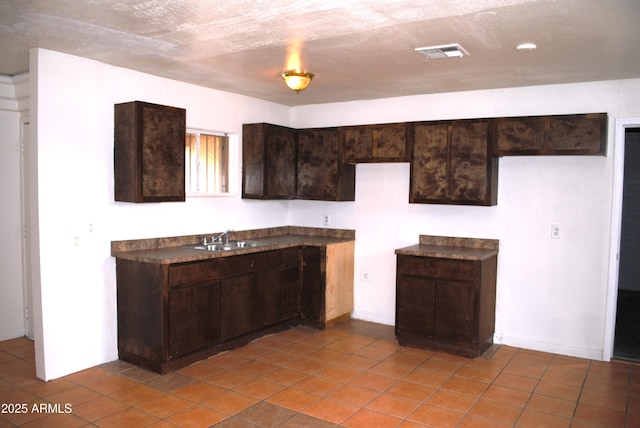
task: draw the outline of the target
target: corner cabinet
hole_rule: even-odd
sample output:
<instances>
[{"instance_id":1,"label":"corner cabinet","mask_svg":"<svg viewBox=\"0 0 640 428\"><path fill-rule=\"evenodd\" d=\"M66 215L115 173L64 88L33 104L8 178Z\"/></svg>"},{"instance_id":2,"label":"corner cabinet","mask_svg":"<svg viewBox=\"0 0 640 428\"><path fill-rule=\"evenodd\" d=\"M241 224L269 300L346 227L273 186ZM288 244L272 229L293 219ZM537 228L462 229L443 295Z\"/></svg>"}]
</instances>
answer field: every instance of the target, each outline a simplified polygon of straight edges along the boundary
<instances>
[{"instance_id":1,"label":"corner cabinet","mask_svg":"<svg viewBox=\"0 0 640 428\"><path fill-rule=\"evenodd\" d=\"M329 323L348 319L353 308L353 283L354 241L323 242L317 246L298 244L289 247L217 257L204 260L164 263L160 255L156 259L155 250L144 250L142 259L137 258L139 251L133 250L131 258L116 257L118 340L118 351L120 359L160 373L168 372L223 351L244 345L261 336L287 329L302 322L321 328ZM185 250L160 248L160 254L168 254L171 260L180 260L180 252ZM193 257L192 251L187 257Z\"/></svg>"},{"instance_id":2,"label":"corner cabinet","mask_svg":"<svg viewBox=\"0 0 640 428\"><path fill-rule=\"evenodd\" d=\"M366 163L389 162L409 162L411 153L412 123L394 123L392 124L367 125L343 127L340 128L340 136L344 151L343 157L344 163Z\"/></svg>"},{"instance_id":3,"label":"corner cabinet","mask_svg":"<svg viewBox=\"0 0 640 428\"><path fill-rule=\"evenodd\" d=\"M353 296L354 260L354 241L319 246L305 246L302 250L302 285L300 317L304 323L322 329L342 321L348 320L354 304Z\"/></svg>"},{"instance_id":4,"label":"corner cabinet","mask_svg":"<svg viewBox=\"0 0 640 428\"><path fill-rule=\"evenodd\" d=\"M410 203L432 203L488 206L497 204L497 189L498 159L493 156L490 145L490 129L488 120L458 120L460 121L420 122L414 124L413 154L410 166Z\"/></svg>"},{"instance_id":5,"label":"corner cabinet","mask_svg":"<svg viewBox=\"0 0 640 428\"><path fill-rule=\"evenodd\" d=\"M493 342L495 315L495 306L497 255L473 260L454 259L446 257L397 254L396 306L396 336L400 345L439 350L467 357L479 357Z\"/></svg>"},{"instance_id":6,"label":"corner cabinet","mask_svg":"<svg viewBox=\"0 0 640 428\"><path fill-rule=\"evenodd\" d=\"M493 143L494 153L498 156L543 155L606 155L606 150L608 118L606 113L587 114L499 118L493 121L495 129Z\"/></svg>"},{"instance_id":7,"label":"corner cabinet","mask_svg":"<svg viewBox=\"0 0 640 428\"><path fill-rule=\"evenodd\" d=\"M186 109L135 101L114 105L114 178L115 200L125 202L161 202L185 200L185 149L186 127Z\"/></svg>"},{"instance_id":8,"label":"corner cabinet","mask_svg":"<svg viewBox=\"0 0 640 428\"><path fill-rule=\"evenodd\" d=\"M296 158L297 149L294 129L263 123L243 125L243 145L242 197L246 199L293 199L296 194Z\"/></svg>"},{"instance_id":9,"label":"corner cabinet","mask_svg":"<svg viewBox=\"0 0 640 428\"><path fill-rule=\"evenodd\" d=\"M355 201L355 165L344 164L342 154L338 128L323 128L321 129L310 129L298 130L297 192L296 199L332 201Z\"/></svg>"}]
</instances>

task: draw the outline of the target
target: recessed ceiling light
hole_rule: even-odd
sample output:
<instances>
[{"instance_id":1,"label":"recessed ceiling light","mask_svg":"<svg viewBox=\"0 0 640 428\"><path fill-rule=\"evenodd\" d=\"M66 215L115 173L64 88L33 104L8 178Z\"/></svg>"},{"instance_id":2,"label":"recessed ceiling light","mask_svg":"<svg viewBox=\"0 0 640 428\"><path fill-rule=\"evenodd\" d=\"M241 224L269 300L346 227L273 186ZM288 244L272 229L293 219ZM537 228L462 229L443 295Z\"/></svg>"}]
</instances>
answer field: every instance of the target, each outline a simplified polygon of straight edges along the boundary
<instances>
[{"instance_id":1,"label":"recessed ceiling light","mask_svg":"<svg viewBox=\"0 0 640 428\"><path fill-rule=\"evenodd\" d=\"M415 51L425 56L429 59L454 58L459 58L470 54L462 47L458 44L450 44L448 45L443 45L427 47L415 48Z\"/></svg>"},{"instance_id":2,"label":"recessed ceiling light","mask_svg":"<svg viewBox=\"0 0 640 428\"><path fill-rule=\"evenodd\" d=\"M516 46L516 50L520 52L530 52L536 49L537 48L536 44L532 43L522 43Z\"/></svg>"}]
</instances>

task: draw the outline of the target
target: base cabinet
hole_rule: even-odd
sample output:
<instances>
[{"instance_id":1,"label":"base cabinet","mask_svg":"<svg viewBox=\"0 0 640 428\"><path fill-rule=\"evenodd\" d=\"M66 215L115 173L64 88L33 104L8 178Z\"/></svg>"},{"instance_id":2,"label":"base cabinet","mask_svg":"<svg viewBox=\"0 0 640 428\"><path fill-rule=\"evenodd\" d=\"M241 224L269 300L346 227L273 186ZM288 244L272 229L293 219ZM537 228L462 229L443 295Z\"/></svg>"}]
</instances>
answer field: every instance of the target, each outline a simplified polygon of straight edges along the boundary
<instances>
[{"instance_id":1,"label":"base cabinet","mask_svg":"<svg viewBox=\"0 0 640 428\"><path fill-rule=\"evenodd\" d=\"M495 290L497 263L497 255L483 260L463 260L429 257L397 255L396 307L396 334L399 344L404 345L436 349L467 357L479 357L493 342L495 311Z\"/></svg>"},{"instance_id":2,"label":"base cabinet","mask_svg":"<svg viewBox=\"0 0 640 428\"><path fill-rule=\"evenodd\" d=\"M221 339L226 340L243 335L297 316L299 312L300 277L299 252L297 248L229 257L222 259L222 276L221 294L222 306Z\"/></svg>"},{"instance_id":3,"label":"base cabinet","mask_svg":"<svg viewBox=\"0 0 640 428\"><path fill-rule=\"evenodd\" d=\"M298 324L302 316L312 316L319 326L337 318L336 313L350 315L353 305L353 254L354 242L350 241L316 247L299 246L224 257L202 261L167 264L153 263L116 258L118 329L118 349L120 359L162 373L177 369L221 351L243 345L262 335L282 330ZM303 273L303 260L308 264ZM350 263L350 268L341 266Z\"/></svg>"},{"instance_id":4,"label":"base cabinet","mask_svg":"<svg viewBox=\"0 0 640 428\"><path fill-rule=\"evenodd\" d=\"M170 359L212 346L220 341L219 327L220 323L220 282L200 284L170 290L168 295L169 351Z\"/></svg>"},{"instance_id":5,"label":"base cabinet","mask_svg":"<svg viewBox=\"0 0 640 428\"><path fill-rule=\"evenodd\" d=\"M315 327L323 329L336 323L349 319L354 304L353 297L354 253L354 241L319 247L302 247L302 287L300 316L302 321Z\"/></svg>"}]
</instances>

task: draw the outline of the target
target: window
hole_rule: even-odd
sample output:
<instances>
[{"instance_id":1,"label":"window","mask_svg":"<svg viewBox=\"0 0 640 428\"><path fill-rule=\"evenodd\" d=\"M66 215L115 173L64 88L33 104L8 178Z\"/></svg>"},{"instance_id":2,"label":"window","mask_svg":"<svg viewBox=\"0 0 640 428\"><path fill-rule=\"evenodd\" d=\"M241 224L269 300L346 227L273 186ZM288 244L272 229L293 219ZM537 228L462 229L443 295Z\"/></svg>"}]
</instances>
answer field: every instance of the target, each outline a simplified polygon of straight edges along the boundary
<instances>
[{"instance_id":1,"label":"window","mask_svg":"<svg viewBox=\"0 0 640 428\"><path fill-rule=\"evenodd\" d=\"M225 194L231 194L232 188L230 181L231 172L230 137L226 134L222 135L211 132L188 129L186 134L185 155L186 159L185 172L186 192L191 196Z\"/></svg>"}]
</instances>

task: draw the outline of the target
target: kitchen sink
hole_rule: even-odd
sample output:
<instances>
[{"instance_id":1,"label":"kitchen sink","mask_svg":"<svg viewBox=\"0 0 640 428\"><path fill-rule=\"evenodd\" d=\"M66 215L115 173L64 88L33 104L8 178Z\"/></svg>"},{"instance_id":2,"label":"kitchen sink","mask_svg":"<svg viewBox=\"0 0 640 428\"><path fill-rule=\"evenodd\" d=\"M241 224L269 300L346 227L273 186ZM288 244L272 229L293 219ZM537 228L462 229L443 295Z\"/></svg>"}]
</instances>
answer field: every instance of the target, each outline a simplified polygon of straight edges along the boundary
<instances>
[{"instance_id":1,"label":"kitchen sink","mask_svg":"<svg viewBox=\"0 0 640 428\"><path fill-rule=\"evenodd\" d=\"M222 251L227 251L264 246L270 244L265 242L245 240L239 240L237 241L231 241L227 243L210 243L212 244L189 246L192 248L198 250L217 252Z\"/></svg>"}]
</instances>

